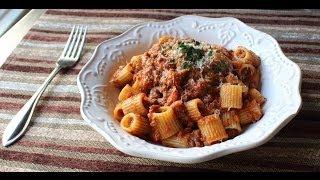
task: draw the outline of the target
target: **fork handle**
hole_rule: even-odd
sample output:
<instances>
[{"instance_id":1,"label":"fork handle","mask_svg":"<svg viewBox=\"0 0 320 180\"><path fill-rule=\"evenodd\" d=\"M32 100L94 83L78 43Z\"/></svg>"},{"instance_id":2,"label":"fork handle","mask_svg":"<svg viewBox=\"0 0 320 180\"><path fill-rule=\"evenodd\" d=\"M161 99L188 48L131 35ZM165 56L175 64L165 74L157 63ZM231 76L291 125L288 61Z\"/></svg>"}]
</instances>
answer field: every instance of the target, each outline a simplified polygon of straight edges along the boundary
<instances>
[{"instance_id":1,"label":"fork handle","mask_svg":"<svg viewBox=\"0 0 320 180\"><path fill-rule=\"evenodd\" d=\"M38 89L35 93L27 102L21 109L13 118L9 123L5 130L3 135L2 142L3 146L7 147L15 142L25 133L30 122L32 116L34 112L36 106L41 96L49 84L55 76L62 68L60 65L57 65L53 71L50 74L45 81Z\"/></svg>"}]
</instances>

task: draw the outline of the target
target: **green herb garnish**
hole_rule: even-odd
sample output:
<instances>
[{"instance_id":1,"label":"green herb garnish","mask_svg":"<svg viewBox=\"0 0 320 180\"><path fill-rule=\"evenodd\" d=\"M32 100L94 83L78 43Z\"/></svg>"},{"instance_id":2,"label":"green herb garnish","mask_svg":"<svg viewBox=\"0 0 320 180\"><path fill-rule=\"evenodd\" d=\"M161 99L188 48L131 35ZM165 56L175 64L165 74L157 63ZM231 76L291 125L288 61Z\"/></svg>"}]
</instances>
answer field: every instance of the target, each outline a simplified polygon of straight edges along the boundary
<instances>
[{"instance_id":1,"label":"green herb garnish","mask_svg":"<svg viewBox=\"0 0 320 180\"><path fill-rule=\"evenodd\" d=\"M192 46L184 44L185 43L180 42L179 44L179 48L182 53L186 54L185 60L182 65L182 68L187 67L185 68L190 68L199 61L203 58L205 53L204 52L202 49L197 49Z\"/></svg>"},{"instance_id":2,"label":"green herb garnish","mask_svg":"<svg viewBox=\"0 0 320 180\"><path fill-rule=\"evenodd\" d=\"M204 51L200 49L195 49L194 47L187 45L183 43L179 43L179 47L181 52L186 54L186 58L189 62L190 61L194 62L200 59L204 56Z\"/></svg>"},{"instance_id":3,"label":"green herb garnish","mask_svg":"<svg viewBox=\"0 0 320 180\"><path fill-rule=\"evenodd\" d=\"M213 51L211 49L208 53L208 56L211 57L213 53Z\"/></svg>"},{"instance_id":4,"label":"green herb garnish","mask_svg":"<svg viewBox=\"0 0 320 180\"><path fill-rule=\"evenodd\" d=\"M191 69L189 68L193 67L193 63L189 61L183 61L183 63L181 65L182 69Z\"/></svg>"},{"instance_id":5,"label":"green herb garnish","mask_svg":"<svg viewBox=\"0 0 320 180\"><path fill-rule=\"evenodd\" d=\"M217 73L221 72L222 73L226 71L228 69L229 65L224 61L219 61L218 63L214 68L214 72Z\"/></svg>"},{"instance_id":6,"label":"green herb garnish","mask_svg":"<svg viewBox=\"0 0 320 180\"><path fill-rule=\"evenodd\" d=\"M182 53L186 53L188 50L189 48L190 47L181 42L179 42L178 46L179 44L179 48Z\"/></svg>"}]
</instances>

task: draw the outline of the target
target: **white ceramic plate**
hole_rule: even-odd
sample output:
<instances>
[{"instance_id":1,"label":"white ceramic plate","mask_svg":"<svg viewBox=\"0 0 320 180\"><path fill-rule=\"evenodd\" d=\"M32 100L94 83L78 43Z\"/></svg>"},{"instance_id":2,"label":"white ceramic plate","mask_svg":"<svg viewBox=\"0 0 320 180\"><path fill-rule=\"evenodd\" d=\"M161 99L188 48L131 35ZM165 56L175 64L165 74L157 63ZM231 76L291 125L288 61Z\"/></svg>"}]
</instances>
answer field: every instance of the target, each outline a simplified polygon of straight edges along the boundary
<instances>
[{"instance_id":1,"label":"white ceramic plate","mask_svg":"<svg viewBox=\"0 0 320 180\"><path fill-rule=\"evenodd\" d=\"M159 22L151 22L135 26L119 36L102 42L95 50L92 57L89 61L83 68L80 73L77 80L81 95L81 114L85 121L108 140L111 144L119 150L129 155L174 162L187 163L196 163L206 161L226 155L256 147L265 143L270 139L296 115L301 106L300 86L301 82L301 72L298 66L284 55L275 39L268 35L252 28L237 19L229 17L219 18L211 18L190 15L179 17L169 21ZM219 44L232 49L240 45L248 48L254 51L257 55L261 57L262 79L262 94L268 99L263 108L264 115L260 121L251 125L240 135L230 140L210 146L189 148L185 149L181 148L171 148L149 143L144 140L131 135L121 129L118 122L114 119L112 113L119 91L108 82L116 67L128 60L134 55L140 54L147 50L151 45L157 41L159 37L166 34L181 37L190 37L200 41L204 41L211 43Z\"/></svg>"}]
</instances>

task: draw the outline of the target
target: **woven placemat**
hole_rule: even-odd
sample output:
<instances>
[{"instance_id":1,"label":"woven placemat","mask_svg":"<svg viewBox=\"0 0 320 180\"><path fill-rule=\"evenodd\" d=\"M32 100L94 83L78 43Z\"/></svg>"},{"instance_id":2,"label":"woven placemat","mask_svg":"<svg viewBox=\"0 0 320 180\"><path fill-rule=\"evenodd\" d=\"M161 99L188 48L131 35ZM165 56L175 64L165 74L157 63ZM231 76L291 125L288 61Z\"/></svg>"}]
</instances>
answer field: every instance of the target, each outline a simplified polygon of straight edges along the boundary
<instances>
[{"instance_id":1,"label":"woven placemat","mask_svg":"<svg viewBox=\"0 0 320 180\"><path fill-rule=\"evenodd\" d=\"M320 121L316 118L320 116L320 11L312 10L297 10L293 11L271 10L177 10L173 9L167 10L52 10L46 11L34 25L10 56L0 70L0 133L2 134L6 126L11 119L32 95L53 69L67 39L72 26L79 24L88 26L87 42L80 62L73 69L59 73L42 97L30 128L24 137L19 142L8 148L0 147L0 171L7 171L197 171L206 170L229 171L320 171ZM105 40L120 34L129 28L141 22L167 20L186 14L193 14L210 17L218 17L231 16L237 18L255 28L271 35L278 40L286 56L296 62L302 70L302 91L303 103L301 111L298 116L294 119L272 139L267 143L257 148L233 154L203 163L190 165L184 164L172 163L134 157L124 154L112 147L104 138L85 123L79 112L80 96L76 83L76 77L82 67L88 60L92 54L96 45Z\"/></svg>"}]
</instances>

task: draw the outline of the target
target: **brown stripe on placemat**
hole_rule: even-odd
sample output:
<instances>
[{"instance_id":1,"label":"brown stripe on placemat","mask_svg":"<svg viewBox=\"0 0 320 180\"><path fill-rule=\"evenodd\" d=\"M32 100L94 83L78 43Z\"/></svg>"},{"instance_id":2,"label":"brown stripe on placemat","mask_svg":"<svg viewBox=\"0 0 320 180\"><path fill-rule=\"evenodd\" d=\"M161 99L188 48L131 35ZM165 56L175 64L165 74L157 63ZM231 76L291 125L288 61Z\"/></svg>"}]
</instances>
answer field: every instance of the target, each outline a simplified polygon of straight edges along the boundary
<instances>
[{"instance_id":1,"label":"brown stripe on placemat","mask_svg":"<svg viewBox=\"0 0 320 180\"><path fill-rule=\"evenodd\" d=\"M221 11L216 12L216 10L195 10L188 10L182 9L178 10L174 9L166 9L164 10L160 9L152 10L144 9L144 11L161 12L170 12L177 13L192 14L197 13L195 14L210 13L215 13L228 16L233 16L236 14L231 10L225 10L230 12L224 12L220 10ZM240 14L250 16L255 16L253 17L259 16L266 17L270 17L271 15L267 13L263 13L263 11L262 11L258 13L250 13L246 12L246 13L237 12L237 14ZM286 14L287 15L280 14L272 14L273 17L297 17L297 16L298 15L294 15ZM318 16L314 15L299 15L298 17L313 18L320 18L320 13Z\"/></svg>"},{"instance_id":2,"label":"brown stripe on placemat","mask_svg":"<svg viewBox=\"0 0 320 180\"><path fill-rule=\"evenodd\" d=\"M94 17L125 17L146 18L150 18L163 20L167 20L175 18L180 15L170 15L166 14L166 15L161 14L133 13L124 13L94 12L75 12L65 11L49 10L45 13L53 15L69 15L73 16ZM298 20L288 21L290 20L275 20L260 19L248 18L238 18L241 20L247 23L260 24L271 24L292 25L301 25L316 26L320 26L320 22L316 21ZM207 15L207 17L215 17L217 16L211 15Z\"/></svg>"},{"instance_id":3,"label":"brown stripe on placemat","mask_svg":"<svg viewBox=\"0 0 320 180\"><path fill-rule=\"evenodd\" d=\"M312 42L306 41L294 41L286 40L288 41L279 40L278 43L283 44L289 44L298 45L302 44L313 45L320 46L320 42L316 41Z\"/></svg>"},{"instance_id":4,"label":"brown stripe on placemat","mask_svg":"<svg viewBox=\"0 0 320 180\"><path fill-rule=\"evenodd\" d=\"M36 32L47 33L57 35L63 34L64 35L69 35L70 33L70 31L62 31L58 30L44 29L31 28L30 31L31 32ZM116 32L88 32L88 35L99 35L112 36L116 36L122 33Z\"/></svg>"},{"instance_id":5,"label":"brown stripe on placemat","mask_svg":"<svg viewBox=\"0 0 320 180\"><path fill-rule=\"evenodd\" d=\"M48 100L59 101L72 101L79 102L81 100L80 97L68 96L70 97L66 96L58 96L54 95L56 96L41 96L40 98L41 100L45 100L50 101ZM7 97L21 99L30 99L32 95L18 94L12 93L0 92L0 97Z\"/></svg>"},{"instance_id":6,"label":"brown stripe on placemat","mask_svg":"<svg viewBox=\"0 0 320 180\"><path fill-rule=\"evenodd\" d=\"M32 66L22 66L18 65L4 64L2 67L3 70L14 71L28 72L37 73L44 73L48 74L52 72L53 68L38 67ZM63 74L77 75L80 71L80 69L67 69L66 70L62 70L62 71L58 73Z\"/></svg>"},{"instance_id":7,"label":"brown stripe on placemat","mask_svg":"<svg viewBox=\"0 0 320 180\"><path fill-rule=\"evenodd\" d=\"M211 9L207 10L201 9L150 9L129 9L115 10L111 9L105 10L101 9L97 10L93 10L83 9L78 10L60 9L53 9L54 11L63 13L63 12L82 13L86 12L89 13L144 13L148 13L159 14L175 14L181 16L179 15L185 14L187 15L192 14L196 14L203 15L210 14L224 16L229 16L229 15L237 17L238 16L253 17L258 18L262 17L267 18L276 18L274 19L285 18L289 19L292 18L308 18L306 19L319 18L320 14L313 13L314 14L310 15L311 13L306 13L306 11L295 11L295 14L289 14L287 13L291 11L286 11L286 13L284 13L284 11L275 12L274 10L272 13L267 14L268 11L264 10L260 10L259 12L255 13L244 13L241 11L237 11L225 9L225 10L219 9L221 10ZM281 14L281 12L283 13L285 14Z\"/></svg>"},{"instance_id":8,"label":"brown stripe on placemat","mask_svg":"<svg viewBox=\"0 0 320 180\"><path fill-rule=\"evenodd\" d=\"M76 152L86 153L101 154L107 155L109 154L113 154L126 157L129 157L129 155L127 155L113 148L106 149L106 148L91 147L79 146L70 146L52 143L41 142L35 141L21 141L16 144L28 147L36 147L52 149L67 151Z\"/></svg>"},{"instance_id":9,"label":"brown stripe on placemat","mask_svg":"<svg viewBox=\"0 0 320 180\"><path fill-rule=\"evenodd\" d=\"M320 79L320 73L316 70L302 69L300 70L302 70L302 74L304 78L309 78Z\"/></svg>"},{"instance_id":10,"label":"brown stripe on placemat","mask_svg":"<svg viewBox=\"0 0 320 180\"><path fill-rule=\"evenodd\" d=\"M282 50L286 53L305 53L318 54L320 53L320 49L311 49L305 48L291 47L292 48L286 47L282 47Z\"/></svg>"},{"instance_id":11,"label":"brown stripe on placemat","mask_svg":"<svg viewBox=\"0 0 320 180\"><path fill-rule=\"evenodd\" d=\"M38 105L37 107L37 111L39 112L43 112L60 113L64 113L69 114L71 113L78 114L80 113L80 109L78 107L62 106L54 106ZM11 102L0 102L0 109L12 109L19 110L25 104L19 104Z\"/></svg>"},{"instance_id":12,"label":"brown stripe on placemat","mask_svg":"<svg viewBox=\"0 0 320 180\"><path fill-rule=\"evenodd\" d=\"M36 34L26 34L28 35L24 36L24 39L31 40L43 41L52 42L52 41L57 42L66 42L68 40L68 36L48 36ZM88 36L86 39L86 42L91 43L100 43L105 40L109 38L111 38L115 36L116 35L108 35L110 36L98 37L92 37Z\"/></svg>"},{"instance_id":13,"label":"brown stripe on placemat","mask_svg":"<svg viewBox=\"0 0 320 180\"><path fill-rule=\"evenodd\" d=\"M279 42L282 48L282 50L286 53L306 53L319 54L320 50L320 49L314 49L298 47L293 47L295 46L289 47L282 45L284 44L293 44L297 46L298 45L319 45L320 47L320 43L318 42L306 42L292 41L294 42L286 41L281 41ZM31 33L33 34L28 33L23 39L40 41L51 42L63 42L67 41L68 37L68 35L64 35L62 36L58 34L57 34L54 36L47 36L44 34L39 34ZM103 41L116 36L117 35L107 35L105 36L88 36L87 38L87 42L90 43L98 43L96 44L103 42Z\"/></svg>"},{"instance_id":14,"label":"brown stripe on placemat","mask_svg":"<svg viewBox=\"0 0 320 180\"><path fill-rule=\"evenodd\" d=\"M8 160L18 160L24 162L37 162L44 165L48 165L60 167L66 167L76 169L80 169L90 171L135 171L139 172L150 171L188 171L186 172L193 171L200 171L201 169L180 168L176 167L157 166L151 165L126 164L113 162L109 162L96 160L83 160L79 161L79 159L49 155L34 153L19 152L7 150L7 151L0 150L0 158Z\"/></svg>"}]
</instances>

